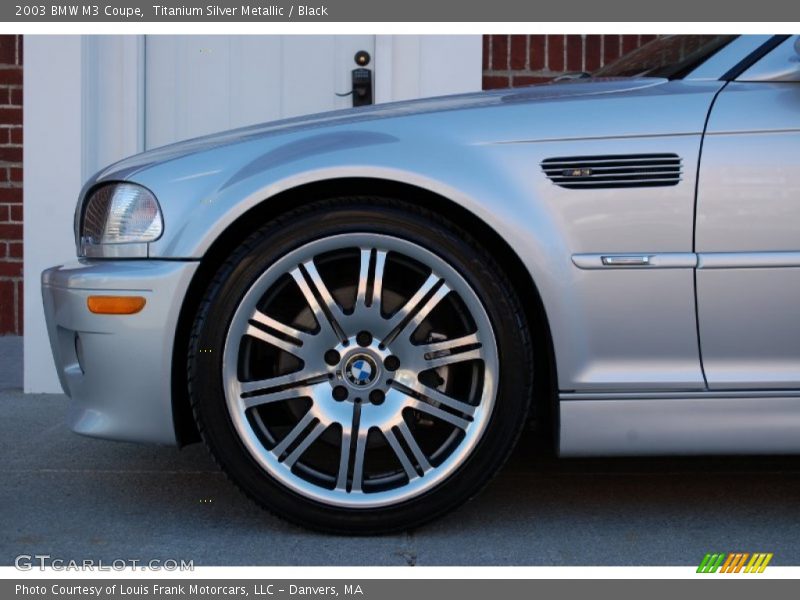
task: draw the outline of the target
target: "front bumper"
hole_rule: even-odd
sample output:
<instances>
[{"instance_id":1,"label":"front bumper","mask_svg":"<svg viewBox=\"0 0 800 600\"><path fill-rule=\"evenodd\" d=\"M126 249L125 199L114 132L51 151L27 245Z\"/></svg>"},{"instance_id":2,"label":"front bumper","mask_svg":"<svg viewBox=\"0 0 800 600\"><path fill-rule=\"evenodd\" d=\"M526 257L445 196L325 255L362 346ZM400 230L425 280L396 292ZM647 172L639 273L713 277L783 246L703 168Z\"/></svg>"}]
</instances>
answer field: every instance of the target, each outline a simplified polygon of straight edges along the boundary
<instances>
[{"instance_id":1,"label":"front bumper","mask_svg":"<svg viewBox=\"0 0 800 600\"><path fill-rule=\"evenodd\" d=\"M99 261L83 260L49 269L42 273L42 294L49 337L61 385L71 400L69 415L70 425L75 432L90 436L121 440L175 445L176 440L171 397L171 372L173 348L179 314L186 292L199 263L155 260ZM135 315L101 315L88 312L87 296L103 294L136 295L146 297L146 306Z\"/></svg>"}]
</instances>

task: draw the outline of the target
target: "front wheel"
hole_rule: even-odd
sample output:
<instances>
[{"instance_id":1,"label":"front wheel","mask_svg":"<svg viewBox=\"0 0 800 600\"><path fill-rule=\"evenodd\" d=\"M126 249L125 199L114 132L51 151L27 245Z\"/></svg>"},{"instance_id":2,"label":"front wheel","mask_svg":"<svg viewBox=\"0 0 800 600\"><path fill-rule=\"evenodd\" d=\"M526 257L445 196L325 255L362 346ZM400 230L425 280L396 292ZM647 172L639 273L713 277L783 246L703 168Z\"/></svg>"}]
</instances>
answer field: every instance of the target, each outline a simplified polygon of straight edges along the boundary
<instances>
[{"instance_id":1,"label":"front wheel","mask_svg":"<svg viewBox=\"0 0 800 600\"><path fill-rule=\"evenodd\" d=\"M416 526L457 506L475 494L505 462L525 421L532 385L531 344L520 303L498 265L469 236L437 216L393 201L341 199L306 207L261 228L232 253L211 284L196 319L189 355L189 389L199 429L214 456L236 484L262 505L288 520L318 529L346 533L378 533Z\"/></svg>"}]
</instances>

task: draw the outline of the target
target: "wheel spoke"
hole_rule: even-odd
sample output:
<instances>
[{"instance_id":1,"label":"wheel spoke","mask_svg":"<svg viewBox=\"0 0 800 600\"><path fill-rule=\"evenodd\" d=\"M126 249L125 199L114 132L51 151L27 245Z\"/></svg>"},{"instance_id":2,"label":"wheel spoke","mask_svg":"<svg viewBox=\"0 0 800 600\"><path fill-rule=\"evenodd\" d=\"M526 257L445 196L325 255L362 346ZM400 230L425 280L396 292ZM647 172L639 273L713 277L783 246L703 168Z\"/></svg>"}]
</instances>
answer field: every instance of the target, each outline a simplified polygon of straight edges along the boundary
<instances>
[{"instance_id":1,"label":"wheel spoke","mask_svg":"<svg viewBox=\"0 0 800 600\"><path fill-rule=\"evenodd\" d=\"M355 436L355 453L353 464L352 491L360 491L363 474L363 465L368 431L360 428L361 412L361 405L357 403L353 405L353 416L352 425L349 429L342 425L342 436L340 452L340 460L336 488L347 492L347 483L350 464L350 454Z\"/></svg>"},{"instance_id":2,"label":"wheel spoke","mask_svg":"<svg viewBox=\"0 0 800 600\"><path fill-rule=\"evenodd\" d=\"M408 335L412 334L416 329L439 303L450 291L450 288L445 284L442 284L419 311L413 317L404 328L403 331L408 332Z\"/></svg>"},{"instance_id":3,"label":"wheel spoke","mask_svg":"<svg viewBox=\"0 0 800 600\"><path fill-rule=\"evenodd\" d=\"M352 441L351 430L346 428L343 425L342 430L340 453L340 460L336 485L336 489L346 491L347 479Z\"/></svg>"},{"instance_id":4,"label":"wheel spoke","mask_svg":"<svg viewBox=\"0 0 800 600\"><path fill-rule=\"evenodd\" d=\"M354 460L352 487L353 492L361 491L363 482L363 471L368 431L363 429L359 431L356 442L356 446Z\"/></svg>"},{"instance_id":5,"label":"wheel spoke","mask_svg":"<svg viewBox=\"0 0 800 600\"><path fill-rule=\"evenodd\" d=\"M256 310L250 319L259 323L280 333L294 341L295 345L302 346L306 345L312 340L314 336L278 321L258 310Z\"/></svg>"},{"instance_id":6,"label":"wheel spoke","mask_svg":"<svg viewBox=\"0 0 800 600\"><path fill-rule=\"evenodd\" d=\"M297 447L288 455L284 461L284 463L291 468L294 464L317 438L328 428L318 421L314 427Z\"/></svg>"},{"instance_id":7,"label":"wheel spoke","mask_svg":"<svg viewBox=\"0 0 800 600\"><path fill-rule=\"evenodd\" d=\"M418 464L424 473L430 470L431 466L427 458L418 444L411 431L405 421L401 419L397 426L405 441L415 458Z\"/></svg>"},{"instance_id":8,"label":"wheel spoke","mask_svg":"<svg viewBox=\"0 0 800 600\"><path fill-rule=\"evenodd\" d=\"M303 353L300 346L283 339L265 331L255 326L250 324L244 332L244 336L249 336L260 340L274 346L299 358L303 359Z\"/></svg>"},{"instance_id":9,"label":"wheel spoke","mask_svg":"<svg viewBox=\"0 0 800 600\"><path fill-rule=\"evenodd\" d=\"M334 319L343 316L342 309L334 299L323 280L316 267L313 260L307 260L303 265L317 292L322 299L325 308Z\"/></svg>"},{"instance_id":10,"label":"wheel spoke","mask_svg":"<svg viewBox=\"0 0 800 600\"><path fill-rule=\"evenodd\" d=\"M470 423L467 419L454 415L430 404L409 396L409 401L408 405L412 408L449 423L454 426L462 430L466 430Z\"/></svg>"},{"instance_id":11,"label":"wheel spoke","mask_svg":"<svg viewBox=\"0 0 800 600\"><path fill-rule=\"evenodd\" d=\"M442 282L441 278L432 273L409 300L389 319L389 331L383 340L383 344L389 344L405 331L413 332L420 323L449 291L450 289L443 283L423 306L424 300L437 285Z\"/></svg>"},{"instance_id":12,"label":"wheel spoke","mask_svg":"<svg viewBox=\"0 0 800 600\"><path fill-rule=\"evenodd\" d=\"M246 410L255 406L301 397L313 397L320 381L327 381L327 375L322 373L310 375L302 370L288 374L265 379L238 383L239 395L251 394L253 395L243 400Z\"/></svg>"},{"instance_id":13,"label":"wheel spoke","mask_svg":"<svg viewBox=\"0 0 800 600\"><path fill-rule=\"evenodd\" d=\"M360 268L358 289L356 303L357 307L368 307L374 309L380 309L381 303L384 271L387 252L383 250L375 250L375 265L370 274L370 264L373 250L361 248ZM372 275L372 290L369 298L367 298L368 283L370 279L370 275Z\"/></svg>"},{"instance_id":14,"label":"wheel spoke","mask_svg":"<svg viewBox=\"0 0 800 600\"><path fill-rule=\"evenodd\" d=\"M411 391L422 397L422 399L429 403L435 403L443 405L462 414L473 416L475 411L476 407L456 399L416 380L411 380L403 378L401 382L395 382L393 387L409 395L407 391Z\"/></svg>"},{"instance_id":15,"label":"wheel spoke","mask_svg":"<svg viewBox=\"0 0 800 600\"><path fill-rule=\"evenodd\" d=\"M454 352L458 348L480 344L479 338L477 333L473 333L468 335L456 338L428 343L418 346L418 349L425 354L434 354L446 351Z\"/></svg>"},{"instance_id":16,"label":"wheel spoke","mask_svg":"<svg viewBox=\"0 0 800 600\"><path fill-rule=\"evenodd\" d=\"M353 465L353 471L351 491L356 492L361 491L363 480L363 470L368 432L364 429L359 430L356 423L351 430L343 428L339 467L336 486L336 489L346 491L347 479L350 463L350 454L353 441L353 435L355 435L355 447Z\"/></svg>"},{"instance_id":17,"label":"wheel spoke","mask_svg":"<svg viewBox=\"0 0 800 600\"><path fill-rule=\"evenodd\" d=\"M407 455L398 441L393 430L388 429L383 432L385 438L397 457L407 476L410 481L418 477L419 476L410 461Z\"/></svg>"},{"instance_id":18,"label":"wheel spoke","mask_svg":"<svg viewBox=\"0 0 800 600\"><path fill-rule=\"evenodd\" d=\"M315 418L313 413L310 409L298 422L288 434L273 449L273 453L279 458L283 455L291 444L297 440Z\"/></svg>"},{"instance_id":19,"label":"wheel spoke","mask_svg":"<svg viewBox=\"0 0 800 600\"><path fill-rule=\"evenodd\" d=\"M482 359L483 358L483 354L480 348L475 348L470 350L459 352L455 352L450 354L428 359L424 359L423 365L424 365L423 369L432 369L442 367L456 363Z\"/></svg>"},{"instance_id":20,"label":"wheel spoke","mask_svg":"<svg viewBox=\"0 0 800 600\"><path fill-rule=\"evenodd\" d=\"M317 293L324 303L319 303L311 287L299 267L292 270L290 274L295 281L321 328L327 324L339 340L345 341L346 337L337 319L343 316L342 310L333 298L318 272L312 260L302 263Z\"/></svg>"}]
</instances>

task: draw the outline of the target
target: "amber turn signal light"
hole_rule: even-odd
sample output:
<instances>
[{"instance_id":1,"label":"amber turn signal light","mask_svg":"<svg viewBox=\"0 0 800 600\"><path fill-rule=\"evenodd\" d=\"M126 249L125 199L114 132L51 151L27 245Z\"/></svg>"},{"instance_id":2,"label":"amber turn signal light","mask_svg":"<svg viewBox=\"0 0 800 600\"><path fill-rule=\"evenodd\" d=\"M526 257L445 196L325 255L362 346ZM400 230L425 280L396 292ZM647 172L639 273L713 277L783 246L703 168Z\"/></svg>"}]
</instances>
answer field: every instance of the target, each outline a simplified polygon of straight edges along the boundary
<instances>
[{"instance_id":1,"label":"amber turn signal light","mask_svg":"<svg viewBox=\"0 0 800 600\"><path fill-rule=\"evenodd\" d=\"M127 315L139 313L146 304L146 298L139 296L89 296L87 299L87 305L90 312L97 314Z\"/></svg>"}]
</instances>

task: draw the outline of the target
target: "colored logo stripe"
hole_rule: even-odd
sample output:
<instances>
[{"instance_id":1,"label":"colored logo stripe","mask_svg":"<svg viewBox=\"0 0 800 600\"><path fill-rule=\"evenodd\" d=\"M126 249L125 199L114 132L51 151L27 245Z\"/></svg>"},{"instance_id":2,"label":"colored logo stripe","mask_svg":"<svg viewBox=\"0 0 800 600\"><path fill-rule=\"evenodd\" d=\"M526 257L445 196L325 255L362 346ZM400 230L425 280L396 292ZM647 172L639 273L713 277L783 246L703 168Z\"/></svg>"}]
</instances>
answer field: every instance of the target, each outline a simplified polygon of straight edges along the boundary
<instances>
[{"instance_id":1,"label":"colored logo stripe","mask_svg":"<svg viewBox=\"0 0 800 600\"><path fill-rule=\"evenodd\" d=\"M773 556L773 553L753 553L752 555L748 553L706 553L696 571L700 573L736 573L742 572L747 573L763 573Z\"/></svg>"},{"instance_id":2,"label":"colored logo stripe","mask_svg":"<svg viewBox=\"0 0 800 600\"><path fill-rule=\"evenodd\" d=\"M706 554L697 570L698 573L715 573L722 563L725 558L725 553L716 553L712 554L708 554Z\"/></svg>"},{"instance_id":3,"label":"colored logo stripe","mask_svg":"<svg viewBox=\"0 0 800 600\"><path fill-rule=\"evenodd\" d=\"M754 554L744 571L746 573L763 573L773 556L773 553L757 553L759 554Z\"/></svg>"}]
</instances>

